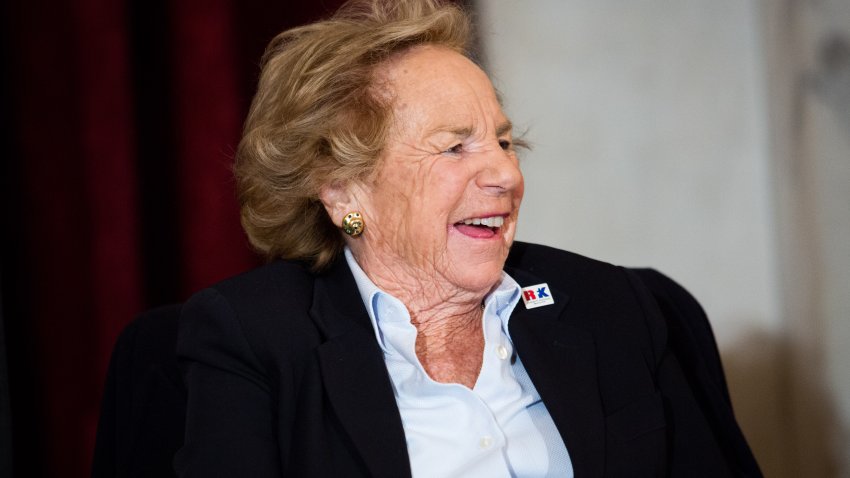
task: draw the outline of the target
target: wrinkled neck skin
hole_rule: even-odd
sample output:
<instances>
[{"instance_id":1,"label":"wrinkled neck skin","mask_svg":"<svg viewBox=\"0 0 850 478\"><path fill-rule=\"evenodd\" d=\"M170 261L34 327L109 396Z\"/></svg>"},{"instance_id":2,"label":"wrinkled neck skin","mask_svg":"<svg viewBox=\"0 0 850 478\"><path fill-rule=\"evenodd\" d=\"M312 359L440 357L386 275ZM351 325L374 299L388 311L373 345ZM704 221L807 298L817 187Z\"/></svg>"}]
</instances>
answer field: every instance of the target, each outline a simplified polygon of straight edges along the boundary
<instances>
[{"instance_id":1,"label":"wrinkled neck skin","mask_svg":"<svg viewBox=\"0 0 850 478\"><path fill-rule=\"evenodd\" d=\"M455 287L433 267L414 266L409 259L405 260L384 250L379 253L370 248L369 243L349 241L352 251L359 265L376 286L397 298L408 308L412 324L417 328L416 354L425 370L433 380L443 383L459 383L472 389L480 371L484 343L481 305L484 298L496 284L480 290L465 290ZM427 264L431 260L439 260L445 258L418 258L414 263Z\"/></svg>"},{"instance_id":2,"label":"wrinkled neck skin","mask_svg":"<svg viewBox=\"0 0 850 478\"><path fill-rule=\"evenodd\" d=\"M361 243L351 249L359 265L374 283L382 290L399 299L408 309L412 322L420 332L433 330L432 335L437 335L436 330L450 330L470 318L480 319L480 304L495 284L490 284L487 288L476 290L466 290L456 287L446 278L441 276L434 267L426 267L433 260L439 260L445 258L419 258L415 262L426 266L420 267L410 264L411 260L405 260L384 250L378 252L371 249L369 243Z\"/></svg>"}]
</instances>

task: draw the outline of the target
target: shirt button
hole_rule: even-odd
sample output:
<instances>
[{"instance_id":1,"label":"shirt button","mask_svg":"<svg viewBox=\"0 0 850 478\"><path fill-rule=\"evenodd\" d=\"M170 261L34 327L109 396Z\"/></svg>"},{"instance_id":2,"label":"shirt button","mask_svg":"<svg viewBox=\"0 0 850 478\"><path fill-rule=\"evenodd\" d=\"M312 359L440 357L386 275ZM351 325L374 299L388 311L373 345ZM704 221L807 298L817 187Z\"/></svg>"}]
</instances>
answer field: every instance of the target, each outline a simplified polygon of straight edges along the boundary
<instances>
[{"instance_id":1,"label":"shirt button","mask_svg":"<svg viewBox=\"0 0 850 478\"><path fill-rule=\"evenodd\" d=\"M499 345L496 349L497 355L498 355L500 359L504 360L508 358L509 354L507 348L503 345Z\"/></svg>"},{"instance_id":2,"label":"shirt button","mask_svg":"<svg viewBox=\"0 0 850 478\"><path fill-rule=\"evenodd\" d=\"M479 445L481 449L486 449L491 447L493 443L493 438L490 436L483 436L480 440Z\"/></svg>"}]
</instances>

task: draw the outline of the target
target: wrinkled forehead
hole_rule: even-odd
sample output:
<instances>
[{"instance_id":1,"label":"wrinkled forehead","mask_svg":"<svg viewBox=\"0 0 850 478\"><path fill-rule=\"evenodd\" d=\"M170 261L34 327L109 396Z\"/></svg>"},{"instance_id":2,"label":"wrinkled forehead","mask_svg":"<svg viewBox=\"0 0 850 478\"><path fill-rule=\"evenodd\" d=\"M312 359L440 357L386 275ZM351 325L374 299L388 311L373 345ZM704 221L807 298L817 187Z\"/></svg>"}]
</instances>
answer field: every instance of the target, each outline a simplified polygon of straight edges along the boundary
<instances>
[{"instance_id":1,"label":"wrinkled forehead","mask_svg":"<svg viewBox=\"0 0 850 478\"><path fill-rule=\"evenodd\" d=\"M436 46L418 46L392 57L377 69L374 86L374 93L391 107L394 119L411 126L411 121L421 126L431 122L449 122L488 123L501 121L505 118L501 110L501 102L486 73L466 56L447 48Z\"/></svg>"}]
</instances>

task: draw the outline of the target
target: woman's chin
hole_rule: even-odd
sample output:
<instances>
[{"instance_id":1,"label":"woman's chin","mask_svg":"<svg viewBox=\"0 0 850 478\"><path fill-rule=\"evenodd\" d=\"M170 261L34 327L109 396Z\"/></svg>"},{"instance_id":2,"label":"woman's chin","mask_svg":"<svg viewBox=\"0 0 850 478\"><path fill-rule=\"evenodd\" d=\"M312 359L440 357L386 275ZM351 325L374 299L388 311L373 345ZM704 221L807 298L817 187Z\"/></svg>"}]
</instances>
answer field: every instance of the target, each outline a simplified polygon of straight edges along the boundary
<instances>
[{"instance_id":1,"label":"woman's chin","mask_svg":"<svg viewBox=\"0 0 850 478\"><path fill-rule=\"evenodd\" d=\"M502 267L498 264L482 264L472 268L456 271L455 278L456 285L458 289L487 295L494 286L498 284L502 277Z\"/></svg>"},{"instance_id":2,"label":"woman's chin","mask_svg":"<svg viewBox=\"0 0 850 478\"><path fill-rule=\"evenodd\" d=\"M497 237L490 237L481 239L465 237L456 237L454 241L449 240L448 252L458 285L462 288L469 290L488 290L501 279L502 272L510 247L510 242L500 233Z\"/></svg>"}]
</instances>

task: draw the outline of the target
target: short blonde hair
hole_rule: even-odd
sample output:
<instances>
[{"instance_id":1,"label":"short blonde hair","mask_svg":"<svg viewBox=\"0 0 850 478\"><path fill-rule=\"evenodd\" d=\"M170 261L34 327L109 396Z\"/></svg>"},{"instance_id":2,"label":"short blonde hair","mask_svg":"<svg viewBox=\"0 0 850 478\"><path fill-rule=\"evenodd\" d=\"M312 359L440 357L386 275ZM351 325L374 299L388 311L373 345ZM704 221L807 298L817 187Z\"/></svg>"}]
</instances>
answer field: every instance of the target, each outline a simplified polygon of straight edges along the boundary
<instances>
[{"instance_id":1,"label":"short blonde hair","mask_svg":"<svg viewBox=\"0 0 850 478\"><path fill-rule=\"evenodd\" d=\"M268 259L280 258L306 261L314 271L321 271L339 255L344 243L340 230L331 221L319 198L320 188L324 185L367 177L373 170L386 142L392 106L372 92L377 68L390 57L416 46L430 44L449 48L467 56L470 39L469 16L458 6L438 0L354 0L347 3L330 19L284 31L271 41L263 57L258 89L251 106L237 151L235 168L243 226L252 245Z\"/></svg>"}]
</instances>

